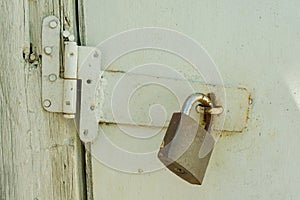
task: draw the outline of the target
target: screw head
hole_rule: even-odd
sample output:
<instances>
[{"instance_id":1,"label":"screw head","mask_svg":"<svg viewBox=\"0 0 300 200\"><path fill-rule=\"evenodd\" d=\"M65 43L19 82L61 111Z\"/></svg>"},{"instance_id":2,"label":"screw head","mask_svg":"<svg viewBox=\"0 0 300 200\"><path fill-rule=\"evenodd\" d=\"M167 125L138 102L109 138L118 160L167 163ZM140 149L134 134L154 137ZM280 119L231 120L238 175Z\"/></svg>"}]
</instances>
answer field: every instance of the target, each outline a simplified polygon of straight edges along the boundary
<instances>
[{"instance_id":1,"label":"screw head","mask_svg":"<svg viewBox=\"0 0 300 200\"><path fill-rule=\"evenodd\" d=\"M90 109L92 112L95 108L95 106L93 105L92 106L91 104Z\"/></svg>"},{"instance_id":2,"label":"screw head","mask_svg":"<svg viewBox=\"0 0 300 200\"><path fill-rule=\"evenodd\" d=\"M55 20L51 20L53 21L50 21L49 25L51 29L52 28L53 29L57 27L58 24L57 23Z\"/></svg>"},{"instance_id":3,"label":"screw head","mask_svg":"<svg viewBox=\"0 0 300 200\"><path fill-rule=\"evenodd\" d=\"M52 52L52 48L48 46L49 47L45 47L44 50L45 54L50 55Z\"/></svg>"},{"instance_id":4,"label":"screw head","mask_svg":"<svg viewBox=\"0 0 300 200\"><path fill-rule=\"evenodd\" d=\"M83 133L86 137L88 134L88 130L86 128L83 132Z\"/></svg>"},{"instance_id":5,"label":"screw head","mask_svg":"<svg viewBox=\"0 0 300 200\"><path fill-rule=\"evenodd\" d=\"M73 42L75 40L75 36L73 34L68 36L69 41Z\"/></svg>"},{"instance_id":6,"label":"screw head","mask_svg":"<svg viewBox=\"0 0 300 200\"><path fill-rule=\"evenodd\" d=\"M57 76L55 74L51 74L49 76L48 75L49 81L53 82L57 80Z\"/></svg>"},{"instance_id":7,"label":"screw head","mask_svg":"<svg viewBox=\"0 0 300 200\"><path fill-rule=\"evenodd\" d=\"M64 30L62 35L64 35L62 36L66 38L70 36L70 32L68 30Z\"/></svg>"},{"instance_id":8,"label":"screw head","mask_svg":"<svg viewBox=\"0 0 300 200\"><path fill-rule=\"evenodd\" d=\"M43 101L43 105L45 108L49 108L51 105L51 101L47 99Z\"/></svg>"},{"instance_id":9,"label":"screw head","mask_svg":"<svg viewBox=\"0 0 300 200\"><path fill-rule=\"evenodd\" d=\"M29 59L32 61L34 61L36 58L35 54L31 53L33 54L30 54Z\"/></svg>"}]
</instances>

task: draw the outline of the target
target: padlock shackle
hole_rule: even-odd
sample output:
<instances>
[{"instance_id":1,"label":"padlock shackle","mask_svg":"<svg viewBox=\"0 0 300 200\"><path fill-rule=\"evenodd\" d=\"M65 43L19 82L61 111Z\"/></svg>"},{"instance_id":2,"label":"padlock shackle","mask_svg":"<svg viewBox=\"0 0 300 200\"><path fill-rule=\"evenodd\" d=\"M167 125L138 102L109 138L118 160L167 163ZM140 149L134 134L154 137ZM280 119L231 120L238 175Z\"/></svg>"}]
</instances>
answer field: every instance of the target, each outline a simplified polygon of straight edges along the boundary
<instances>
[{"instance_id":1,"label":"padlock shackle","mask_svg":"<svg viewBox=\"0 0 300 200\"><path fill-rule=\"evenodd\" d=\"M182 107L182 113L189 115L193 105L197 102L198 102L204 106L210 107L213 108L213 103L210 98L206 95L201 93L195 93L191 95L185 100L185 101Z\"/></svg>"}]
</instances>

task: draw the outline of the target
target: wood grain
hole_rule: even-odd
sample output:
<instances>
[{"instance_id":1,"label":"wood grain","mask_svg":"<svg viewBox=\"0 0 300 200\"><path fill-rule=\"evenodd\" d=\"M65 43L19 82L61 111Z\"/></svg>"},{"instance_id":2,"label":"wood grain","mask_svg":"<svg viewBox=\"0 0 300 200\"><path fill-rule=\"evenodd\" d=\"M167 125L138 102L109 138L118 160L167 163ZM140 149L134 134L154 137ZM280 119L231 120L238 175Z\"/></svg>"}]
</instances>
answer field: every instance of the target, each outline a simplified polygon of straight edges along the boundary
<instances>
[{"instance_id":1,"label":"wood grain","mask_svg":"<svg viewBox=\"0 0 300 200\"><path fill-rule=\"evenodd\" d=\"M83 169L83 160L82 147L77 135L74 121L68 121L59 114L48 113L41 108L41 65L40 61L41 49L41 29L42 19L48 15L53 14L60 18L64 28L72 31L73 25L73 5L71 0L47 0L43 1L29 0L1 0L0 5L0 42L0 119L0 199L85 199L85 185Z\"/></svg>"}]
</instances>

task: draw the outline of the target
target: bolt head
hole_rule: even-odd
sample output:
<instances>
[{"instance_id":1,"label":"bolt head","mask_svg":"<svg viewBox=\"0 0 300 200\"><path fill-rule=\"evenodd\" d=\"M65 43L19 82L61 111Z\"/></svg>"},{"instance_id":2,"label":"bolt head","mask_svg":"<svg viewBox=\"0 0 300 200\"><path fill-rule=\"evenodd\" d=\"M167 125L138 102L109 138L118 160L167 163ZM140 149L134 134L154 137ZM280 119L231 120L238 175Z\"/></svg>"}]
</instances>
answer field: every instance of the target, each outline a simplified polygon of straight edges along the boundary
<instances>
[{"instance_id":1,"label":"bolt head","mask_svg":"<svg viewBox=\"0 0 300 200\"><path fill-rule=\"evenodd\" d=\"M63 37L67 38L68 37L70 36L70 32L68 30L64 30L63 33Z\"/></svg>"},{"instance_id":2,"label":"bolt head","mask_svg":"<svg viewBox=\"0 0 300 200\"><path fill-rule=\"evenodd\" d=\"M56 28L58 24L57 23L55 20L52 20L49 24L50 28L54 29L55 28Z\"/></svg>"},{"instance_id":3,"label":"bolt head","mask_svg":"<svg viewBox=\"0 0 300 200\"><path fill-rule=\"evenodd\" d=\"M29 59L32 61L34 61L36 58L35 54L30 54Z\"/></svg>"},{"instance_id":4,"label":"bolt head","mask_svg":"<svg viewBox=\"0 0 300 200\"><path fill-rule=\"evenodd\" d=\"M50 55L52 52L52 48L50 47L45 47L44 50L45 54Z\"/></svg>"},{"instance_id":5,"label":"bolt head","mask_svg":"<svg viewBox=\"0 0 300 200\"><path fill-rule=\"evenodd\" d=\"M45 101L44 99L43 105L45 108L49 108L51 105L51 101L47 99Z\"/></svg>"},{"instance_id":6,"label":"bolt head","mask_svg":"<svg viewBox=\"0 0 300 200\"><path fill-rule=\"evenodd\" d=\"M51 74L49 76L48 75L49 81L53 82L57 80L57 76L55 74Z\"/></svg>"},{"instance_id":7,"label":"bolt head","mask_svg":"<svg viewBox=\"0 0 300 200\"><path fill-rule=\"evenodd\" d=\"M75 40L75 36L73 34L68 36L69 41L73 41L72 42Z\"/></svg>"}]
</instances>

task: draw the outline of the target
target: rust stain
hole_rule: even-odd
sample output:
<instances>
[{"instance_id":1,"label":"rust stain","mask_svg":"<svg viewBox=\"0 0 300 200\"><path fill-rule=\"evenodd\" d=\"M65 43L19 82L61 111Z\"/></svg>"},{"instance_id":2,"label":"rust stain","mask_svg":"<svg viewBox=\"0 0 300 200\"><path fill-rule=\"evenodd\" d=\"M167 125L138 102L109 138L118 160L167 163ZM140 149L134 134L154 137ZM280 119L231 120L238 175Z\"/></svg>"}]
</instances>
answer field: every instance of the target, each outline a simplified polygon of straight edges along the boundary
<instances>
[{"instance_id":1,"label":"rust stain","mask_svg":"<svg viewBox=\"0 0 300 200\"><path fill-rule=\"evenodd\" d=\"M248 127L249 118L250 108L251 104L252 106L253 100L251 97L251 95L249 92L248 99L248 107L246 111L246 127L244 127L244 129Z\"/></svg>"},{"instance_id":2,"label":"rust stain","mask_svg":"<svg viewBox=\"0 0 300 200\"><path fill-rule=\"evenodd\" d=\"M237 133L243 133L246 129L247 131L249 121L250 119L249 115L250 111L250 108L253 102L253 98L252 100L251 95L249 92L246 88L237 88L238 90L247 91L245 92L249 93L248 98L248 104L246 112L245 127L244 126L242 130L222 130L221 132L221 136L223 136L227 137L232 136Z\"/></svg>"},{"instance_id":3,"label":"rust stain","mask_svg":"<svg viewBox=\"0 0 300 200\"><path fill-rule=\"evenodd\" d=\"M244 129L239 131L225 130L221 131L221 133L220 137L230 137L236 135L238 132L238 134L242 133Z\"/></svg>"}]
</instances>

